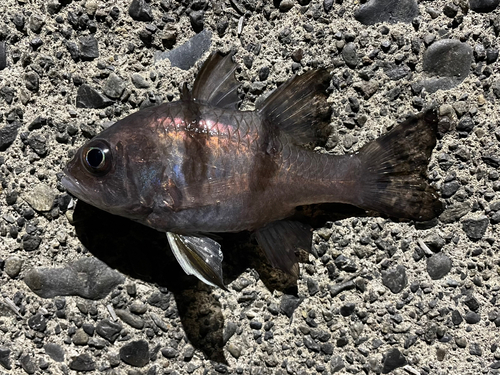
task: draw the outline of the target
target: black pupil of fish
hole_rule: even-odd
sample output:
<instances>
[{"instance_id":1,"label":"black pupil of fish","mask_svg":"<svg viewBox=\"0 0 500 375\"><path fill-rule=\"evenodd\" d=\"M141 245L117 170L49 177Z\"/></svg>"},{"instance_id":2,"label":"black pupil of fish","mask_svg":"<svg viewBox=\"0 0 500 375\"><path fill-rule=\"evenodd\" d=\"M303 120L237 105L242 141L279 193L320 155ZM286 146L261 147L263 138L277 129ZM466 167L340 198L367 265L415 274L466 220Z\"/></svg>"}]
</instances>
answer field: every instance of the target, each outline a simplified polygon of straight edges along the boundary
<instances>
[{"instance_id":1,"label":"black pupil of fish","mask_svg":"<svg viewBox=\"0 0 500 375\"><path fill-rule=\"evenodd\" d=\"M87 153L86 159L90 167L94 168L98 168L103 162L105 157L104 154L101 149L97 148L91 148Z\"/></svg>"}]
</instances>

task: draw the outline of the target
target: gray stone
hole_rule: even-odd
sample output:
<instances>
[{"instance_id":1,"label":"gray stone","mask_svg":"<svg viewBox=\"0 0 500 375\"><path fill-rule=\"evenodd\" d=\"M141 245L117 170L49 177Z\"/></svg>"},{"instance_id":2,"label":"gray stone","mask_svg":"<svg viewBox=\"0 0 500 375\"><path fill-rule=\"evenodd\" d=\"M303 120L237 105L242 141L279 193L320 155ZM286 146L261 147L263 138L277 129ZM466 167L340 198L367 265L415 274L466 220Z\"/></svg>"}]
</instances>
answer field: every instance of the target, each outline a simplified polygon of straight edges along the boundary
<instances>
[{"instance_id":1,"label":"gray stone","mask_svg":"<svg viewBox=\"0 0 500 375\"><path fill-rule=\"evenodd\" d=\"M292 295L290 295L284 294L281 300L280 308L281 312L287 316L287 317L291 318L296 308L302 303L303 299L303 298L296 297Z\"/></svg>"},{"instance_id":2,"label":"gray stone","mask_svg":"<svg viewBox=\"0 0 500 375\"><path fill-rule=\"evenodd\" d=\"M334 373L338 372L344 368L345 366L344 362L341 356L335 356L331 358L330 363L330 369L332 373Z\"/></svg>"},{"instance_id":3,"label":"gray stone","mask_svg":"<svg viewBox=\"0 0 500 375\"><path fill-rule=\"evenodd\" d=\"M146 340L139 340L137 341L133 341L126 344L120 349L120 357L122 361L132 366L139 367L143 367L148 364L149 360L149 346Z\"/></svg>"},{"instance_id":4,"label":"gray stone","mask_svg":"<svg viewBox=\"0 0 500 375\"><path fill-rule=\"evenodd\" d=\"M23 260L17 256L13 255L14 256L10 256L5 260L4 269L6 273L9 277L14 278L18 276L21 270L23 264Z\"/></svg>"},{"instance_id":5,"label":"gray stone","mask_svg":"<svg viewBox=\"0 0 500 375\"><path fill-rule=\"evenodd\" d=\"M142 329L144 326L144 320L140 317L129 312L129 311L122 309L115 309L115 312L118 317L123 321L129 325L137 329Z\"/></svg>"},{"instance_id":6,"label":"gray stone","mask_svg":"<svg viewBox=\"0 0 500 375\"><path fill-rule=\"evenodd\" d=\"M78 328L72 338L72 340L73 344L83 346L83 345L87 345L89 340L89 336L82 328Z\"/></svg>"},{"instance_id":7,"label":"gray stone","mask_svg":"<svg viewBox=\"0 0 500 375\"><path fill-rule=\"evenodd\" d=\"M7 52L5 41L1 41L0 44L0 71L6 68L7 66L7 55L6 50Z\"/></svg>"},{"instance_id":8,"label":"gray stone","mask_svg":"<svg viewBox=\"0 0 500 375\"><path fill-rule=\"evenodd\" d=\"M150 87L150 83L141 75L137 73L133 73L135 74L132 74L131 80L135 87L143 89L148 88Z\"/></svg>"},{"instance_id":9,"label":"gray stone","mask_svg":"<svg viewBox=\"0 0 500 375\"><path fill-rule=\"evenodd\" d=\"M81 372L94 371L96 367L95 363L91 356L89 354L85 353L73 358L68 367L72 370Z\"/></svg>"},{"instance_id":10,"label":"gray stone","mask_svg":"<svg viewBox=\"0 0 500 375\"><path fill-rule=\"evenodd\" d=\"M467 219L462 222L462 227L467 236L472 240L477 240L481 239L484 235L488 226L489 222L488 218L484 215L477 216Z\"/></svg>"},{"instance_id":11,"label":"gray stone","mask_svg":"<svg viewBox=\"0 0 500 375\"><path fill-rule=\"evenodd\" d=\"M410 23L413 19L419 15L418 5L415 0L370 0L356 11L354 15L357 20L363 24L367 25L371 25L382 22L395 23L401 22L406 23Z\"/></svg>"},{"instance_id":12,"label":"gray stone","mask_svg":"<svg viewBox=\"0 0 500 375\"><path fill-rule=\"evenodd\" d=\"M111 73L108 78L104 86L103 91L105 95L113 99L118 99L122 94L125 89L126 85L124 81L117 75L115 73Z\"/></svg>"},{"instance_id":13,"label":"gray stone","mask_svg":"<svg viewBox=\"0 0 500 375\"><path fill-rule=\"evenodd\" d=\"M395 348L390 350L386 353L384 357L382 373L387 374L391 372L395 369L406 365L407 364L407 360L406 359L403 355L398 349Z\"/></svg>"},{"instance_id":14,"label":"gray stone","mask_svg":"<svg viewBox=\"0 0 500 375\"><path fill-rule=\"evenodd\" d=\"M153 20L153 17L151 7L145 0L133 0L130 5L128 10L129 14L134 20L139 21L149 22Z\"/></svg>"},{"instance_id":15,"label":"gray stone","mask_svg":"<svg viewBox=\"0 0 500 375\"><path fill-rule=\"evenodd\" d=\"M30 375L35 373L37 368L34 362L33 363L33 358L28 354L24 355L20 358L21 367L27 374L31 374Z\"/></svg>"},{"instance_id":16,"label":"gray stone","mask_svg":"<svg viewBox=\"0 0 500 375\"><path fill-rule=\"evenodd\" d=\"M472 49L468 44L452 39L442 39L432 44L425 52L423 58L423 70L430 78L422 82L428 92L433 93L439 89L446 90L456 86L462 82L469 74L473 57L473 53Z\"/></svg>"},{"instance_id":17,"label":"gray stone","mask_svg":"<svg viewBox=\"0 0 500 375\"><path fill-rule=\"evenodd\" d=\"M359 59L357 55L356 44L352 42L348 42L344 47L342 51L342 56L348 67L352 68L353 69L358 65L359 61Z\"/></svg>"},{"instance_id":18,"label":"gray stone","mask_svg":"<svg viewBox=\"0 0 500 375\"><path fill-rule=\"evenodd\" d=\"M405 287L407 285L408 281L406 274L406 269L403 265L399 265L382 272L382 283L391 290L392 293L398 293L402 291Z\"/></svg>"},{"instance_id":19,"label":"gray stone","mask_svg":"<svg viewBox=\"0 0 500 375\"><path fill-rule=\"evenodd\" d=\"M64 360L65 354L63 349L60 345L53 343L48 343L44 345L44 347L45 353L55 361L58 362L64 362Z\"/></svg>"},{"instance_id":20,"label":"gray stone","mask_svg":"<svg viewBox=\"0 0 500 375\"><path fill-rule=\"evenodd\" d=\"M14 123L8 124L4 126L0 129L0 151L4 151L13 143L17 136L18 132L18 130L21 124L19 122L15 121Z\"/></svg>"},{"instance_id":21,"label":"gray stone","mask_svg":"<svg viewBox=\"0 0 500 375\"><path fill-rule=\"evenodd\" d=\"M81 297L95 300L103 298L118 285L125 281L125 276L108 267L106 264L94 257L83 258L68 264L63 268L37 268L33 269L26 274L24 280L30 289L39 296L45 298L51 298L58 296L76 295Z\"/></svg>"},{"instance_id":22,"label":"gray stone","mask_svg":"<svg viewBox=\"0 0 500 375\"><path fill-rule=\"evenodd\" d=\"M108 319L104 319L99 321L96 327L96 332L102 337L112 343L114 343L120 334L121 330L122 330L122 326L119 322L115 322Z\"/></svg>"},{"instance_id":23,"label":"gray stone","mask_svg":"<svg viewBox=\"0 0 500 375\"><path fill-rule=\"evenodd\" d=\"M36 184L31 190L26 192L21 195L21 198L25 201L35 210L41 212L47 212L51 210L55 199L57 194L52 188L45 184Z\"/></svg>"},{"instance_id":24,"label":"gray stone","mask_svg":"<svg viewBox=\"0 0 500 375\"><path fill-rule=\"evenodd\" d=\"M427 260L427 271L431 279L435 280L440 279L449 273L451 269L452 264L451 260L447 255L440 252L431 256Z\"/></svg>"},{"instance_id":25,"label":"gray stone","mask_svg":"<svg viewBox=\"0 0 500 375\"><path fill-rule=\"evenodd\" d=\"M84 84L79 87L77 91L76 102L76 108L104 108L113 104L113 101L104 96L98 92L90 86L86 84Z\"/></svg>"},{"instance_id":26,"label":"gray stone","mask_svg":"<svg viewBox=\"0 0 500 375\"><path fill-rule=\"evenodd\" d=\"M93 35L85 36L79 38L79 44L80 58L83 60L91 60L95 59L99 57L99 50L97 41Z\"/></svg>"},{"instance_id":27,"label":"gray stone","mask_svg":"<svg viewBox=\"0 0 500 375\"><path fill-rule=\"evenodd\" d=\"M451 206L447 207L445 211L438 218L444 223L452 223L458 221L462 217L466 215L471 209L469 202L457 202Z\"/></svg>"},{"instance_id":28,"label":"gray stone","mask_svg":"<svg viewBox=\"0 0 500 375\"><path fill-rule=\"evenodd\" d=\"M497 8L500 3L500 0L469 0L469 3L470 9L476 12L480 13L484 13L491 12Z\"/></svg>"},{"instance_id":29,"label":"gray stone","mask_svg":"<svg viewBox=\"0 0 500 375\"><path fill-rule=\"evenodd\" d=\"M10 356L11 350L8 348L4 347L0 347L0 365L6 369L9 370L11 369Z\"/></svg>"}]
</instances>

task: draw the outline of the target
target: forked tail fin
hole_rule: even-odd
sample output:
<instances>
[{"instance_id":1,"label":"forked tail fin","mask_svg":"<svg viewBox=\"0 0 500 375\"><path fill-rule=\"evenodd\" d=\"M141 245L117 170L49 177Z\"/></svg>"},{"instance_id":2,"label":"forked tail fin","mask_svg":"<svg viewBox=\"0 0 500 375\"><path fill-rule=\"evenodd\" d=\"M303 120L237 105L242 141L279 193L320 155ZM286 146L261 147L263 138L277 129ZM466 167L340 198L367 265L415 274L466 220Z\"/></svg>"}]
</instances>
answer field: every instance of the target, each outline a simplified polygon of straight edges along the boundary
<instances>
[{"instance_id":1,"label":"forked tail fin","mask_svg":"<svg viewBox=\"0 0 500 375\"><path fill-rule=\"evenodd\" d=\"M386 134L361 148L359 152L362 168L358 206L362 208L377 211L392 217L412 219L419 221L424 221L432 219L441 213L443 208L436 191L428 182L426 174L427 168L432 151L436 144L437 125L438 119L436 111L431 109L410 118L397 126Z\"/></svg>"}]
</instances>

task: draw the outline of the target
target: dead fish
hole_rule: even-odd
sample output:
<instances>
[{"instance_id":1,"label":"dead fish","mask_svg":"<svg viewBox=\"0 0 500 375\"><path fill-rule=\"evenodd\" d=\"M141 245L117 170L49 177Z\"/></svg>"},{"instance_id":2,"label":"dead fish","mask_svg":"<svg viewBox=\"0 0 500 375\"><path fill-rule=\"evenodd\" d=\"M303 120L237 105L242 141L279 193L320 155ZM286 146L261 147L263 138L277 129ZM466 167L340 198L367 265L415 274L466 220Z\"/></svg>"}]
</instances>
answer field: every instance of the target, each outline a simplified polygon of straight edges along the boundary
<instances>
[{"instance_id":1,"label":"dead fish","mask_svg":"<svg viewBox=\"0 0 500 375\"><path fill-rule=\"evenodd\" d=\"M437 115L432 109L408 119L355 153L337 156L314 152L303 145L321 138L330 121L330 110L326 93L331 77L326 69L311 70L299 76L295 76L271 93L255 111L239 111L238 83L234 74L237 67L230 54L213 53L203 65L190 92L185 85L180 100L141 110L118 121L81 147L66 167L62 183L70 194L100 209L129 218L160 231L166 232L171 249L185 272L194 275L209 285L223 287L221 246L213 237L214 233L226 232L255 231L256 238L272 265L294 275L298 275L297 246L310 250L312 235L311 227L289 219L299 206L330 202L346 203L394 217L425 221L436 217L443 209L435 190L426 180L426 169L436 141Z\"/></svg>"}]
</instances>

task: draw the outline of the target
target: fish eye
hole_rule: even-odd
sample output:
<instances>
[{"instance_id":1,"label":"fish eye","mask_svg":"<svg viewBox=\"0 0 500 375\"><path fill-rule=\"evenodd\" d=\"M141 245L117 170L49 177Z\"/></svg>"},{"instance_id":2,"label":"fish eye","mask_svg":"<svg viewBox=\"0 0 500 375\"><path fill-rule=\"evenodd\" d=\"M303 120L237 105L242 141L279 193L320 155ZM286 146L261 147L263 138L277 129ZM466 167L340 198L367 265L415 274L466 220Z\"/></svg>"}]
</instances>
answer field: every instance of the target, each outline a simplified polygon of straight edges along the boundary
<instances>
[{"instance_id":1,"label":"fish eye","mask_svg":"<svg viewBox=\"0 0 500 375\"><path fill-rule=\"evenodd\" d=\"M91 173L97 175L103 175L111 170L112 162L112 156L109 145L105 141L97 140L98 141L92 142L85 147L82 153L83 159L83 163L87 170Z\"/></svg>"}]
</instances>

